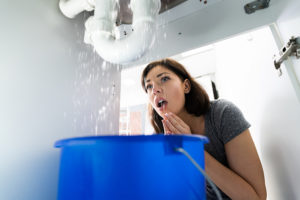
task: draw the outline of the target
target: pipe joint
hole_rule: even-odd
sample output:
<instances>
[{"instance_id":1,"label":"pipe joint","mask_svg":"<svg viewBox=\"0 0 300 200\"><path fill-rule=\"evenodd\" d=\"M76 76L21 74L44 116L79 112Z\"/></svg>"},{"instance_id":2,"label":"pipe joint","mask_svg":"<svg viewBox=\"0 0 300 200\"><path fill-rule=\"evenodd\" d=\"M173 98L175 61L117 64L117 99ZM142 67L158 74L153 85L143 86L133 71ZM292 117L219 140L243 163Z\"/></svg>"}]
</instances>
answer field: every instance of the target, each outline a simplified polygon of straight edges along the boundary
<instances>
[{"instance_id":1,"label":"pipe joint","mask_svg":"<svg viewBox=\"0 0 300 200\"><path fill-rule=\"evenodd\" d=\"M60 0L60 7L63 13L68 17L73 18L79 13L85 10L90 11L95 9L94 16L88 18L85 24L85 29L86 27L84 38L85 43L93 45L96 51L103 59L113 63L119 64L128 63L136 60L143 56L149 48L151 48L155 39L155 21L160 9L161 4L160 0L131 0L130 4L133 14L133 24L134 32L121 39L116 39L114 30L115 26L117 13L116 10L117 0Z\"/></svg>"},{"instance_id":2,"label":"pipe joint","mask_svg":"<svg viewBox=\"0 0 300 200\"><path fill-rule=\"evenodd\" d=\"M69 18L73 18L80 13L84 11L91 11L95 9L95 0L60 0L59 5L59 7L61 11L65 16Z\"/></svg>"},{"instance_id":3,"label":"pipe joint","mask_svg":"<svg viewBox=\"0 0 300 200\"><path fill-rule=\"evenodd\" d=\"M92 35L95 33L103 33L99 35L101 35L105 36L105 38L113 37L112 28L113 30L113 25L109 20L101 19L97 19L93 16L90 16L85 23L85 28L84 42L88 44L93 44Z\"/></svg>"}]
</instances>

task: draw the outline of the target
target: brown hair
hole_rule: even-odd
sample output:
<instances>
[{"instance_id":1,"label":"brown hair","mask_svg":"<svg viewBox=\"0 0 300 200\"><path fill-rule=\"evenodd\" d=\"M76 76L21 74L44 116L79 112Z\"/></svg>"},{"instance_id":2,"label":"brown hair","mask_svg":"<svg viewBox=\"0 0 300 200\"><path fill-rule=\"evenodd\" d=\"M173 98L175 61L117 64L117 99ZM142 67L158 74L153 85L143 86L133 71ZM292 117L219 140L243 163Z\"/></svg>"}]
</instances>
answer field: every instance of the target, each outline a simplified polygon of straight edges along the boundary
<instances>
[{"instance_id":1,"label":"brown hair","mask_svg":"<svg viewBox=\"0 0 300 200\"><path fill-rule=\"evenodd\" d=\"M142 86L146 93L147 93L145 86L145 79L148 74L154 67L159 66L165 67L173 72L183 81L188 79L191 85L190 93L185 94L185 104L184 106L187 112L196 116L199 116L204 114L208 111L210 104L208 95L201 85L194 80L184 67L183 65L172 59L167 58L161 60L155 61L148 64L143 71L141 78L141 82ZM163 119L155 110L149 102L148 109L148 113L153 127L156 133L164 133L163 125L161 120Z\"/></svg>"}]
</instances>

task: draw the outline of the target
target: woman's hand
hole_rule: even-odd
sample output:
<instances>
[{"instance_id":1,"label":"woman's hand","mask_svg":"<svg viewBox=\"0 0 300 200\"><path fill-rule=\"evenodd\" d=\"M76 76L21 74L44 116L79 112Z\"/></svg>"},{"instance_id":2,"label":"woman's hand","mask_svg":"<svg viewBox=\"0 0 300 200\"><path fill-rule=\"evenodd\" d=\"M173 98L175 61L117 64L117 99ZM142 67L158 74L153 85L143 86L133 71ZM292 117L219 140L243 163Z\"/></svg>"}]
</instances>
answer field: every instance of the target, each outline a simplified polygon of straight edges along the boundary
<instances>
[{"instance_id":1,"label":"woman's hand","mask_svg":"<svg viewBox=\"0 0 300 200\"><path fill-rule=\"evenodd\" d=\"M177 116L174 114L169 112L164 115L164 119L162 121L164 129L164 133L167 134L191 134L191 131L189 126L182 120Z\"/></svg>"}]
</instances>

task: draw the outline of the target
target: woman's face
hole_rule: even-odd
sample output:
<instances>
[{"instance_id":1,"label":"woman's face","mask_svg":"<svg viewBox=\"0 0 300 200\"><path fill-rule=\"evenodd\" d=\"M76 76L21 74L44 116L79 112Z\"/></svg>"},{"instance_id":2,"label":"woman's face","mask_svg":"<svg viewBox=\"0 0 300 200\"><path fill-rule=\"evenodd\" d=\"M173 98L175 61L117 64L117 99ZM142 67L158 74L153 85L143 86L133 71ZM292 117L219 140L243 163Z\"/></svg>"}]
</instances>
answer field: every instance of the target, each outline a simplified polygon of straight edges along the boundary
<instances>
[{"instance_id":1,"label":"woman's face","mask_svg":"<svg viewBox=\"0 0 300 200\"><path fill-rule=\"evenodd\" d=\"M186 110L184 109L185 102L185 95L186 85L175 73L168 69L161 66L157 66L151 69L145 79L145 88L146 88L149 100L152 106L161 117L167 112L171 112L177 115Z\"/></svg>"}]
</instances>

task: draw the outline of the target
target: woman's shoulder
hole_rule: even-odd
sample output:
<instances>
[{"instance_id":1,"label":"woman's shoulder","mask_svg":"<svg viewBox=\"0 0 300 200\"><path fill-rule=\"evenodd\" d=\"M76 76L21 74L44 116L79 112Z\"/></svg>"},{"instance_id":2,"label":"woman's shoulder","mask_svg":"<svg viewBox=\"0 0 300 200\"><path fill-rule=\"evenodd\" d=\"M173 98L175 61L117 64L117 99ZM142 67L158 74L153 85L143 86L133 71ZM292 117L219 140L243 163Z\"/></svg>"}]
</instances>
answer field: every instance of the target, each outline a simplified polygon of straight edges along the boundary
<instances>
[{"instance_id":1,"label":"woman's shoulder","mask_svg":"<svg viewBox=\"0 0 300 200\"><path fill-rule=\"evenodd\" d=\"M234 118L239 118L243 115L240 109L232 102L228 100L224 99L218 99L210 102L210 111L207 113L210 118L211 119L215 121L223 121L224 118L228 119L229 118L233 119Z\"/></svg>"},{"instance_id":2,"label":"woman's shoulder","mask_svg":"<svg viewBox=\"0 0 300 200\"><path fill-rule=\"evenodd\" d=\"M230 101L223 99L221 99L217 100L211 101L211 112L210 119L215 123L213 123L218 131L220 139L221 137L224 144L231 140L233 138L241 133L245 130L250 127L250 123L246 120L243 114L239 108L233 103Z\"/></svg>"},{"instance_id":3,"label":"woman's shoulder","mask_svg":"<svg viewBox=\"0 0 300 200\"><path fill-rule=\"evenodd\" d=\"M236 105L231 102L231 101L224 99L218 99L216 100L212 100L210 103L211 111L212 109L213 113L221 113L225 111L225 110L229 108L230 109L237 107L235 106Z\"/></svg>"}]
</instances>

